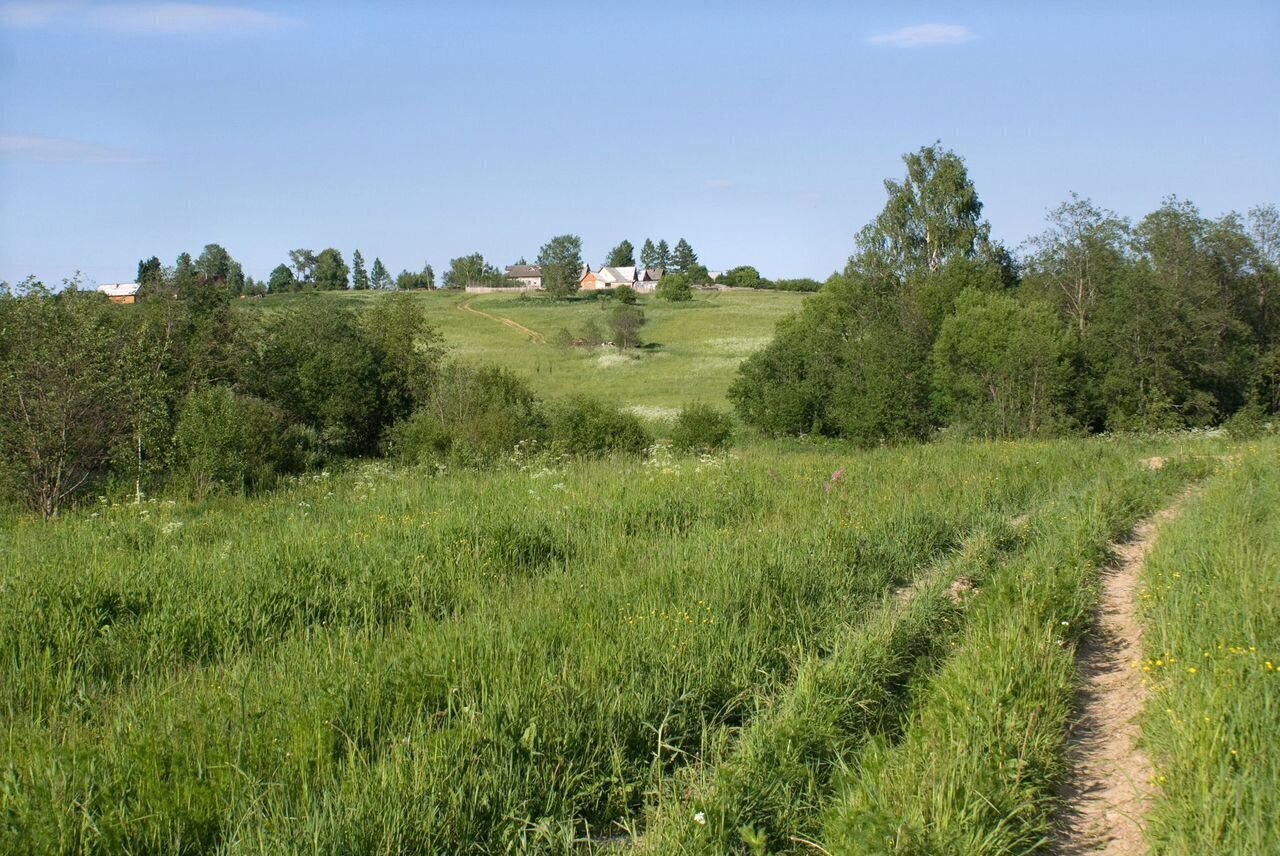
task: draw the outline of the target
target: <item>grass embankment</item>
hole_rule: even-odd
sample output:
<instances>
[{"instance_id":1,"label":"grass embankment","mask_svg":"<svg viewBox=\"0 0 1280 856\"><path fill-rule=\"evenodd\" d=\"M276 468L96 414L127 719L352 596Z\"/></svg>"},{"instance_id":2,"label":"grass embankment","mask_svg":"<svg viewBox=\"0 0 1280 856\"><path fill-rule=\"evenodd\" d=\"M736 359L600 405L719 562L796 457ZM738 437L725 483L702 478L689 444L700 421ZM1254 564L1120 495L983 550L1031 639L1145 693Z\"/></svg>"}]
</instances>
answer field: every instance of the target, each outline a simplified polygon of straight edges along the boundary
<instances>
[{"instance_id":1,"label":"grass embankment","mask_svg":"<svg viewBox=\"0 0 1280 856\"><path fill-rule=\"evenodd\" d=\"M778 320L799 308L806 294L764 291L698 292L689 303L674 304L645 295L639 299L647 320L639 335L646 346L622 353L611 347L562 349L530 340L529 336L482 315L459 311L462 302L493 316L510 319L551 339L562 326L576 336L592 318L607 331L606 310L612 305L587 296L558 302L540 296L523 299L516 295L410 291L455 356L470 361L485 361L509 368L528 378L538 393L547 397L586 392L658 419L668 419L681 407L696 400L721 407L727 406L726 394L741 360L767 343ZM248 312L276 312L305 301L320 300L359 309L388 296L378 292L318 292L275 296L238 303Z\"/></svg>"},{"instance_id":2,"label":"grass embankment","mask_svg":"<svg viewBox=\"0 0 1280 856\"><path fill-rule=\"evenodd\" d=\"M1142 731L1157 770L1156 798L1147 833L1155 853L1261 854L1280 847L1280 617L1280 444L1272 441L1240 448L1238 462L1231 463L1181 519L1163 531L1148 562L1143 595L1147 659L1144 665L1151 693Z\"/></svg>"},{"instance_id":3,"label":"grass embankment","mask_svg":"<svg viewBox=\"0 0 1280 856\"><path fill-rule=\"evenodd\" d=\"M0 599L0 705L6 730L0 766L0 850L105 852L156 851L490 852L512 848L567 852L581 839L637 822L644 803L676 770L707 757L822 662L834 662L864 625L906 663L924 627L951 614L926 592L918 618L884 632L878 615L890 587L936 576L955 548L1064 492L1077 493L1137 458L1129 445L1080 443L928 447L867 453L746 451L741 461L646 464L609 461L546 470L424 477L415 471L372 468L254 500L110 507L48 525L21 523L8 534Z\"/></svg>"}]
</instances>

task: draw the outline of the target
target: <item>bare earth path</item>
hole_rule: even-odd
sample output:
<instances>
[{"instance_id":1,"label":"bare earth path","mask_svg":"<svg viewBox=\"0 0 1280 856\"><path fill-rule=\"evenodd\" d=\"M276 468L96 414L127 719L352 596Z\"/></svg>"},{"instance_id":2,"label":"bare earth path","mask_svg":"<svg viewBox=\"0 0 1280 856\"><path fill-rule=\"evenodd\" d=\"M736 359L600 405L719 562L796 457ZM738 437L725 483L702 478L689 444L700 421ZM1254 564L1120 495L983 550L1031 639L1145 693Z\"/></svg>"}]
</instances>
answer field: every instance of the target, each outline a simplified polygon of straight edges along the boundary
<instances>
[{"instance_id":1,"label":"bare earth path","mask_svg":"<svg viewBox=\"0 0 1280 856\"><path fill-rule=\"evenodd\" d=\"M460 311L471 313L496 321L510 328L527 335L534 342L538 344L545 344L546 340L544 335L511 319L491 314L471 307L471 299L458 305Z\"/></svg>"},{"instance_id":2,"label":"bare earth path","mask_svg":"<svg viewBox=\"0 0 1280 856\"><path fill-rule=\"evenodd\" d=\"M1142 522L1128 539L1113 546L1117 560L1101 572L1103 586L1095 630L1082 644L1078 653L1080 671L1084 680L1078 701L1079 710L1069 738L1072 773L1062 794L1068 806L1059 819L1055 850L1065 856L1105 853L1115 856L1136 856L1147 853L1143 820L1149 805L1153 767L1137 745L1140 728L1137 721L1146 696L1138 663L1143 657L1142 630L1137 613L1143 567L1161 526L1179 517L1193 491L1189 489L1172 505Z\"/></svg>"}]
</instances>

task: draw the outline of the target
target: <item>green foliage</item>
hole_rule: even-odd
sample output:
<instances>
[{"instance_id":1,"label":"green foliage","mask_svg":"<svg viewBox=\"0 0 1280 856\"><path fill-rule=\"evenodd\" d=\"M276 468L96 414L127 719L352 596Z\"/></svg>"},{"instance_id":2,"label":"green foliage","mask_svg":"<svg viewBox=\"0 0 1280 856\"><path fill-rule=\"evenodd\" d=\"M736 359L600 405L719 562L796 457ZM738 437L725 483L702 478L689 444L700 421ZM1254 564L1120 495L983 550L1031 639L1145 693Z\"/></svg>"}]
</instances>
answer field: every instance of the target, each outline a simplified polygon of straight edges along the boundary
<instances>
[{"instance_id":1,"label":"green foliage","mask_svg":"<svg viewBox=\"0 0 1280 856\"><path fill-rule=\"evenodd\" d=\"M575 344L575 339L573 335L567 327L560 327L551 337L551 344L559 350L566 353L572 350Z\"/></svg>"},{"instance_id":2,"label":"green foliage","mask_svg":"<svg viewBox=\"0 0 1280 856\"><path fill-rule=\"evenodd\" d=\"M314 272L318 261L316 254L308 249L296 249L289 252L291 265L296 273L296 277L300 284L307 286L312 285Z\"/></svg>"},{"instance_id":3,"label":"green foliage","mask_svg":"<svg viewBox=\"0 0 1280 856\"><path fill-rule=\"evenodd\" d=\"M370 454L377 451L383 430L403 411L403 402L413 397L409 391L388 382L387 352L365 332L358 317L349 311L326 309L314 304L305 304L287 316L269 320L262 334L246 384L255 395L277 404L291 421L307 426L317 433L322 447L329 453L352 455ZM392 369L392 376L404 377L400 366Z\"/></svg>"},{"instance_id":4,"label":"green foliage","mask_svg":"<svg viewBox=\"0 0 1280 856\"><path fill-rule=\"evenodd\" d=\"M594 347L602 344L605 340L605 334L597 318L591 317L585 320L582 327L580 338L583 344L589 347Z\"/></svg>"},{"instance_id":5,"label":"green foliage","mask_svg":"<svg viewBox=\"0 0 1280 856\"><path fill-rule=\"evenodd\" d=\"M765 284L760 287L768 288L779 291L802 292L817 292L823 287L823 283L809 278L792 278L794 279L762 280Z\"/></svg>"},{"instance_id":6,"label":"green foliage","mask_svg":"<svg viewBox=\"0 0 1280 856\"><path fill-rule=\"evenodd\" d=\"M1067 380L1061 332L1048 307L1022 303L1003 295L967 291L960 296L957 309L943 324L932 353L934 397L942 422L961 427L967 432L986 437L1004 438L1045 433L1060 428L1065 418L1061 403Z\"/></svg>"},{"instance_id":7,"label":"green foliage","mask_svg":"<svg viewBox=\"0 0 1280 856\"><path fill-rule=\"evenodd\" d=\"M397 294L380 301L359 317L363 333L380 357L380 383L386 394L387 410L383 420L390 422L403 418L428 397L444 354L441 336L427 321L419 305L408 295Z\"/></svg>"},{"instance_id":8,"label":"green foliage","mask_svg":"<svg viewBox=\"0 0 1280 856\"><path fill-rule=\"evenodd\" d=\"M38 285L19 297L0 297L0 448L10 482L7 487L29 510L51 518L104 476L116 446L127 441L131 425L123 404L128 388L116 365L123 345L119 334L122 307L111 306L101 295L81 292L72 287L55 296Z\"/></svg>"},{"instance_id":9,"label":"green foliage","mask_svg":"<svg viewBox=\"0 0 1280 856\"><path fill-rule=\"evenodd\" d=\"M806 303L800 313L780 324L773 342L745 360L729 393L742 420L769 433L795 434L814 433L848 437L869 444L922 437L929 425L927 359L933 341L929 329L921 323L917 290L887 291L876 281L860 278L836 278Z\"/></svg>"},{"instance_id":10,"label":"green foliage","mask_svg":"<svg viewBox=\"0 0 1280 856\"><path fill-rule=\"evenodd\" d=\"M451 259L449 270L444 273L443 282L444 288L462 289L470 285L496 287L504 285L505 280L501 271L486 262L481 254L477 252L470 255Z\"/></svg>"},{"instance_id":11,"label":"green foliage","mask_svg":"<svg viewBox=\"0 0 1280 856\"><path fill-rule=\"evenodd\" d=\"M370 278L365 268L363 257L358 248L353 252L352 261L352 288L356 290L368 290L370 287Z\"/></svg>"},{"instance_id":12,"label":"green foliage","mask_svg":"<svg viewBox=\"0 0 1280 856\"><path fill-rule=\"evenodd\" d=\"M380 258L376 257L370 270L370 287L374 289L385 290L393 288L395 284L388 270L383 263Z\"/></svg>"},{"instance_id":13,"label":"green foliage","mask_svg":"<svg viewBox=\"0 0 1280 856\"><path fill-rule=\"evenodd\" d=\"M636 265L635 252L633 245L627 240L624 239L620 244L610 250L605 265L613 267L627 267Z\"/></svg>"},{"instance_id":14,"label":"green foliage","mask_svg":"<svg viewBox=\"0 0 1280 856\"><path fill-rule=\"evenodd\" d=\"M677 243L672 253L670 261L671 267L678 273L692 274L699 265L698 257L690 245L684 238L680 238Z\"/></svg>"},{"instance_id":15,"label":"green foliage","mask_svg":"<svg viewBox=\"0 0 1280 856\"><path fill-rule=\"evenodd\" d=\"M268 292L275 294L296 291L299 286L298 282L290 268L284 264L280 264L272 270L268 283Z\"/></svg>"},{"instance_id":16,"label":"green foliage","mask_svg":"<svg viewBox=\"0 0 1280 856\"><path fill-rule=\"evenodd\" d=\"M641 268L648 269L657 268L660 264L660 259L657 247L654 244L651 239L646 238L642 246L639 258Z\"/></svg>"},{"instance_id":17,"label":"green foliage","mask_svg":"<svg viewBox=\"0 0 1280 856\"><path fill-rule=\"evenodd\" d=\"M553 403L548 408L548 444L554 452L587 457L616 453L640 455L653 443L653 438L638 417L590 397L575 394Z\"/></svg>"},{"instance_id":18,"label":"green foliage","mask_svg":"<svg viewBox=\"0 0 1280 856\"><path fill-rule=\"evenodd\" d=\"M691 282L688 276L682 273L667 273L659 281L655 293L656 298L672 302L685 302L691 300L693 295Z\"/></svg>"},{"instance_id":19,"label":"green foliage","mask_svg":"<svg viewBox=\"0 0 1280 856\"><path fill-rule=\"evenodd\" d=\"M757 269L749 265L744 265L733 268L725 272L717 282L730 287L749 288L764 288L771 287L771 283L762 277Z\"/></svg>"},{"instance_id":20,"label":"green foliage","mask_svg":"<svg viewBox=\"0 0 1280 856\"><path fill-rule=\"evenodd\" d=\"M609 310L608 321L609 327L614 345L620 349L627 349L640 345L639 332L646 320L644 312L637 307L626 303L617 303Z\"/></svg>"},{"instance_id":21,"label":"green foliage","mask_svg":"<svg viewBox=\"0 0 1280 856\"><path fill-rule=\"evenodd\" d=\"M655 249L656 257L656 264L649 266L667 269L671 268L673 263L671 251L667 242L665 239L660 239Z\"/></svg>"},{"instance_id":22,"label":"green foliage","mask_svg":"<svg viewBox=\"0 0 1280 856\"><path fill-rule=\"evenodd\" d=\"M850 260L850 271L875 277L888 276L906 277L924 272L937 272L949 259L973 257L988 239L989 225L981 220L982 204L961 157L935 143L902 157L908 170L902 182L884 181L888 199L882 212L857 235L858 255Z\"/></svg>"},{"instance_id":23,"label":"green foliage","mask_svg":"<svg viewBox=\"0 0 1280 856\"><path fill-rule=\"evenodd\" d=\"M136 279L140 286L140 292L148 295L156 288L163 284L164 273L159 257L153 256L148 259L139 260Z\"/></svg>"},{"instance_id":24,"label":"green foliage","mask_svg":"<svg viewBox=\"0 0 1280 856\"><path fill-rule=\"evenodd\" d=\"M175 430L175 439L181 465L185 470L196 498L202 499L218 488L240 491L246 479L247 457L251 447L251 439L248 434L244 410L233 392L226 387L214 386L189 393L182 404Z\"/></svg>"},{"instance_id":25,"label":"green foliage","mask_svg":"<svg viewBox=\"0 0 1280 856\"><path fill-rule=\"evenodd\" d=\"M525 381L509 370L488 366L472 367L455 363L447 366L440 372L422 406L408 419L396 425L389 434L387 445L391 454L403 460L422 464L482 467L490 466L511 455L523 444L539 443L545 439L545 421L541 406Z\"/></svg>"},{"instance_id":26,"label":"green foliage","mask_svg":"<svg viewBox=\"0 0 1280 856\"><path fill-rule=\"evenodd\" d=\"M542 269L543 285L547 294L554 298L566 298L577 292L583 267L581 238L575 235L560 235L553 238L540 249L537 263Z\"/></svg>"},{"instance_id":27,"label":"green foliage","mask_svg":"<svg viewBox=\"0 0 1280 856\"><path fill-rule=\"evenodd\" d=\"M1077 195L1050 213L1048 229L1029 243L1030 252L1022 264L989 238L978 196L959 157L932 145L908 156L906 180L886 183L890 198L881 214L861 232L845 277L833 279L800 317L780 326L774 342L745 361L731 393L742 420L773 433L819 432L869 443L923 437L937 426L999 437L1076 425L1089 430L1139 431L1215 425L1250 401L1252 379L1277 323L1268 307L1280 288L1274 258L1280 251L1280 218L1258 208L1247 225L1234 213L1209 221L1191 204L1172 198L1134 227ZM1011 326L992 323L964 332L957 297L966 289L1009 297L988 300L987 315L1000 305ZM935 341L948 322L947 354L935 354ZM730 283L751 275L739 268L727 275ZM1033 332L1016 326L1035 317Z\"/></svg>"},{"instance_id":28,"label":"green foliage","mask_svg":"<svg viewBox=\"0 0 1280 856\"><path fill-rule=\"evenodd\" d=\"M1026 275L1028 288L1042 292L1058 307L1064 318L1081 335L1085 335L1102 295L1113 291L1125 268L1129 225L1113 213L1096 207L1092 202L1073 193L1069 200L1050 212L1047 231L1031 240L1032 251Z\"/></svg>"},{"instance_id":29,"label":"green foliage","mask_svg":"<svg viewBox=\"0 0 1280 856\"><path fill-rule=\"evenodd\" d=\"M730 444L733 434L733 421L731 415L709 405L701 403L693 403L682 408L677 417L671 436L672 447L684 452L707 453L715 452Z\"/></svg>"},{"instance_id":30,"label":"green foliage","mask_svg":"<svg viewBox=\"0 0 1280 856\"><path fill-rule=\"evenodd\" d=\"M315 258L314 271L314 284L317 289L326 291L347 290L349 283L349 270L339 251L333 248L327 248L319 253Z\"/></svg>"},{"instance_id":31,"label":"green foliage","mask_svg":"<svg viewBox=\"0 0 1280 856\"><path fill-rule=\"evenodd\" d=\"M638 297L637 293L633 287L625 284L617 286L613 289L612 294L613 299L622 304L633 305L638 302Z\"/></svg>"}]
</instances>

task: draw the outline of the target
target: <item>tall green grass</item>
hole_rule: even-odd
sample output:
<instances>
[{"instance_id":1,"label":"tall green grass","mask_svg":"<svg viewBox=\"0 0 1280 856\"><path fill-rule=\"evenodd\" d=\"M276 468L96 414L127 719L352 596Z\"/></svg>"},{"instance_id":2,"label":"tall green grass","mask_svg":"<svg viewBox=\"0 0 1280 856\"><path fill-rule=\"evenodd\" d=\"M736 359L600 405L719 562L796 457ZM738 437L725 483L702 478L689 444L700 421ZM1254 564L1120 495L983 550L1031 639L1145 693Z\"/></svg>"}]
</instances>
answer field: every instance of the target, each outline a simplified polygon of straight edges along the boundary
<instances>
[{"instance_id":1,"label":"tall green grass","mask_svg":"<svg viewBox=\"0 0 1280 856\"><path fill-rule=\"evenodd\" d=\"M1145 668L1151 694L1143 724L1143 737L1150 749L1157 772L1155 804L1146 828L1155 853L1262 854L1280 849L1280 653L1280 445L1271 440L1239 450L1239 457L1179 519L1163 529L1147 564L1144 592Z\"/></svg>"},{"instance_id":2,"label":"tall green grass","mask_svg":"<svg viewBox=\"0 0 1280 856\"><path fill-rule=\"evenodd\" d=\"M641 822L644 808L677 772L716 757L766 711L783 710L800 680L858 662L839 653L867 649L859 634L888 641L884 655L909 671L933 612L877 632L886 591L932 572L939 560L984 530L1132 465L1139 452L1132 444L1077 443L944 446L850 454L835 448L792 452L773 445L746 448L738 459L586 462L493 473L428 474L377 467L304 482L270 497L195 505L108 506L46 526L19 522L5 535L0 593L0 699L0 852L566 852Z\"/></svg>"},{"instance_id":3,"label":"tall green grass","mask_svg":"<svg viewBox=\"0 0 1280 856\"><path fill-rule=\"evenodd\" d=\"M1135 460L1093 484L1066 494L1053 513L1032 517L1033 547L991 576L971 610L960 647L930 683L900 742L882 741L873 745L849 774L827 818L824 845L833 853L1019 854L1039 851L1047 845L1057 801L1055 794L1066 774L1066 739L1077 683L1074 648L1091 624L1096 604L1097 568L1107 560L1107 545L1144 514L1163 504L1190 477L1201 474L1209 465L1203 461L1177 462L1155 473L1144 471Z\"/></svg>"}]
</instances>

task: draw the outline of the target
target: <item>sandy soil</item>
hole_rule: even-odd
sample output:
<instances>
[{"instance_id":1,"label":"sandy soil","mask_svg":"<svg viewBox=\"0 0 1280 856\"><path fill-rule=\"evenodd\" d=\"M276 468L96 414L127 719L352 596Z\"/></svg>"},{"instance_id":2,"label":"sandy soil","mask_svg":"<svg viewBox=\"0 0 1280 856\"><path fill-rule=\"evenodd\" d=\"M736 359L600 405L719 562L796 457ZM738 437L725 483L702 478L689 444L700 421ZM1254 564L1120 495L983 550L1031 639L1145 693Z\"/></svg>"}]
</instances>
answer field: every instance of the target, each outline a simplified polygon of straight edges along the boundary
<instances>
[{"instance_id":1,"label":"sandy soil","mask_svg":"<svg viewBox=\"0 0 1280 856\"><path fill-rule=\"evenodd\" d=\"M1069 739L1073 773L1062 794L1068 806L1059 819L1055 851L1066 856L1103 853L1118 856L1145 854L1144 818L1150 801L1153 767L1137 743L1140 731L1138 721L1146 696L1139 665L1143 656L1142 631L1137 612L1143 567L1161 526L1178 517L1191 495L1190 490L1169 507L1142 522L1128 539L1112 546L1116 559L1102 574L1103 589L1094 632L1081 645L1078 656L1083 683L1078 700L1078 714Z\"/></svg>"}]
</instances>

